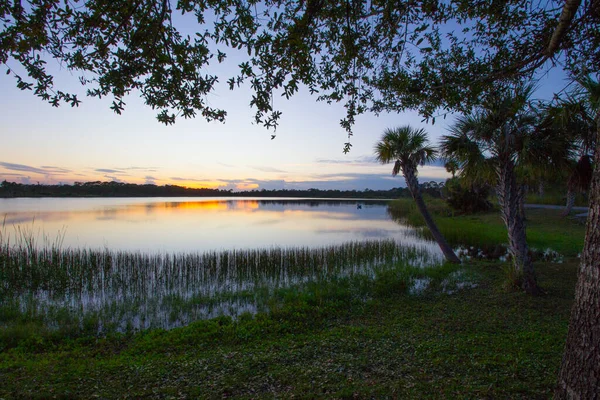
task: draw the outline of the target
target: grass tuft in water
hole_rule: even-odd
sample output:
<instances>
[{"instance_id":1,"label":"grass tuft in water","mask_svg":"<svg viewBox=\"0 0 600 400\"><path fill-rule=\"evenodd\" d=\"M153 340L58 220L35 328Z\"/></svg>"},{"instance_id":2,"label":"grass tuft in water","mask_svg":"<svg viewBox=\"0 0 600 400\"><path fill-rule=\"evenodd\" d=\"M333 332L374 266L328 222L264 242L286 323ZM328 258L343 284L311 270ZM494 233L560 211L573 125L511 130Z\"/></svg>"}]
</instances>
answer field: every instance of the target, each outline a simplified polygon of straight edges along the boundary
<instances>
[{"instance_id":1,"label":"grass tuft in water","mask_svg":"<svg viewBox=\"0 0 600 400\"><path fill-rule=\"evenodd\" d=\"M59 332L64 336L86 334L105 334L109 332L127 332L155 328L170 328L185 325L191 321L224 315L236 317L245 313L253 314L266 308L270 299L277 299L278 291L284 289L302 290L307 285L360 276L372 280L392 267L403 266L405 273L419 271L425 266L438 264L440 259L423 248L403 245L391 240L357 242L313 248L306 247L229 250L196 253L146 254L138 252L80 249L62 249L59 241L39 248L31 234L20 234L12 244L4 233L0 238L0 323L5 337L23 337L22 326L38 325L37 331ZM409 278L396 291L404 294L412 282Z\"/></svg>"}]
</instances>

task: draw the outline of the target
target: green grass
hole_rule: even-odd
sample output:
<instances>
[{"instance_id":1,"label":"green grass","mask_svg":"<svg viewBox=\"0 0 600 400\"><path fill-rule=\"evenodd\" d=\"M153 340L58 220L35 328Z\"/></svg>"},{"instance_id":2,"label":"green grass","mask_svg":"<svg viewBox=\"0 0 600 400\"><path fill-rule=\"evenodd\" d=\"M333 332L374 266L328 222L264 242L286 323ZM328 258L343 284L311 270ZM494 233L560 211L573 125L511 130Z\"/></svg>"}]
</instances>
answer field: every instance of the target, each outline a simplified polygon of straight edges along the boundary
<instances>
[{"instance_id":1,"label":"green grass","mask_svg":"<svg viewBox=\"0 0 600 400\"><path fill-rule=\"evenodd\" d=\"M485 247L491 247L507 243L507 231L498 211L471 215L454 215L452 210L440 199L428 199L427 204L430 211L441 232L451 244ZM585 233L584 221L561 216L561 210L531 209L526 209L527 223L527 235L529 247L541 250L550 248L569 258L578 255L582 250ZM413 226L423 226L424 222L412 200L408 199L401 199L391 202L389 209L391 216L400 221L404 221ZM425 237L430 237L429 232L425 229L421 232Z\"/></svg>"},{"instance_id":2,"label":"green grass","mask_svg":"<svg viewBox=\"0 0 600 400\"><path fill-rule=\"evenodd\" d=\"M97 336L97 316L90 314L86 320L74 320L69 310L56 310L57 329L44 329L24 317L19 305L0 309L0 321L19 321L0 329L0 398L307 398L465 398L546 399L552 396L564 344L578 265L577 255L583 242L584 226L549 210L528 210L529 239L532 247L552 248L567 256L564 263L535 262L544 296L534 297L504 289L506 264L498 261L472 261L464 264L422 268L395 260L369 274L333 274L322 280L239 292L230 299L252 299L259 295L267 299L262 312L202 320L169 330L162 329L110 331L105 335ZM505 241L506 232L497 213L455 217L440 201L428 202L434 217L451 241L496 246ZM419 222L411 202L398 201L391 206L404 212L403 218L418 226ZM164 299L183 310L191 300L172 295ZM196 305L208 303L211 299L198 296Z\"/></svg>"},{"instance_id":3,"label":"green grass","mask_svg":"<svg viewBox=\"0 0 600 400\"><path fill-rule=\"evenodd\" d=\"M503 275L498 263L474 263L464 267L446 266L440 270L420 273L436 282L419 295L407 295L405 276L389 272L372 280L344 279L324 285L310 285L302 291L280 290L269 311L255 315L245 315L235 321L224 317L195 323L169 331L155 330L129 335L55 340L33 339L0 353L0 398L224 398L547 398L551 397L564 343L577 263L539 265L540 282L547 292L545 296L533 298L520 293L508 293L498 290ZM449 294L441 292L442 284L457 268L463 269L479 285Z\"/></svg>"},{"instance_id":4,"label":"green grass","mask_svg":"<svg viewBox=\"0 0 600 400\"><path fill-rule=\"evenodd\" d=\"M526 203L531 204L538 204L551 205L566 206L566 193L567 195L566 188L564 192L555 192L551 191L546 193L542 196L533 193L529 193L526 197ZM577 193L575 199L575 206L579 206L588 207L588 199L586 195L581 193Z\"/></svg>"}]
</instances>

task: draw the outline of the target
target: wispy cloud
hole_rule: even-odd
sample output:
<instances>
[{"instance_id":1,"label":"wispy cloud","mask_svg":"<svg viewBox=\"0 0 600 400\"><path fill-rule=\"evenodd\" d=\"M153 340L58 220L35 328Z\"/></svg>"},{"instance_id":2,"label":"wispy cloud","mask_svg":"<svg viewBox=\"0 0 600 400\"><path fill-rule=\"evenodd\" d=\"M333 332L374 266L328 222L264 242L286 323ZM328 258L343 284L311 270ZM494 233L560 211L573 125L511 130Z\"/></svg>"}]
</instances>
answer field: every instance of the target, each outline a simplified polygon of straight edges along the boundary
<instances>
[{"instance_id":1,"label":"wispy cloud","mask_svg":"<svg viewBox=\"0 0 600 400\"><path fill-rule=\"evenodd\" d=\"M126 172L122 170L118 169L99 168L97 169L94 170L94 171L102 173L117 174L126 174Z\"/></svg>"},{"instance_id":2,"label":"wispy cloud","mask_svg":"<svg viewBox=\"0 0 600 400\"><path fill-rule=\"evenodd\" d=\"M177 177L171 177L168 179L176 181L196 182L203 182L206 180L197 179L193 178Z\"/></svg>"},{"instance_id":3,"label":"wispy cloud","mask_svg":"<svg viewBox=\"0 0 600 400\"><path fill-rule=\"evenodd\" d=\"M54 166L43 166L39 167L47 171L52 174L65 174L72 173L72 170L70 170L65 168Z\"/></svg>"},{"instance_id":4,"label":"wispy cloud","mask_svg":"<svg viewBox=\"0 0 600 400\"><path fill-rule=\"evenodd\" d=\"M156 183L156 178L148 175L149 176L145 176L145 184L150 184L155 185Z\"/></svg>"},{"instance_id":5,"label":"wispy cloud","mask_svg":"<svg viewBox=\"0 0 600 400\"><path fill-rule=\"evenodd\" d=\"M117 169L121 170L125 170L130 171L130 170L137 171L156 172L157 172L157 168L155 167L151 167L133 166L129 166L131 167L119 168Z\"/></svg>"},{"instance_id":6,"label":"wispy cloud","mask_svg":"<svg viewBox=\"0 0 600 400\"><path fill-rule=\"evenodd\" d=\"M235 168L235 166L233 165L220 162L217 162L217 164L228 168Z\"/></svg>"},{"instance_id":7,"label":"wispy cloud","mask_svg":"<svg viewBox=\"0 0 600 400\"><path fill-rule=\"evenodd\" d=\"M287 171L282 170L275 168L267 166L254 166L248 165L248 167L254 169L264 172L271 172L282 173L286 173Z\"/></svg>"},{"instance_id":8,"label":"wispy cloud","mask_svg":"<svg viewBox=\"0 0 600 400\"><path fill-rule=\"evenodd\" d=\"M0 172L0 176L4 177L8 176L15 177L22 177L25 175L18 173L12 173L4 172Z\"/></svg>"},{"instance_id":9,"label":"wispy cloud","mask_svg":"<svg viewBox=\"0 0 600 400\"><path fill-rule=\"evenodd\" d=\"M331 164L354 165L369 165L377 163L376 157L368 155L364 155L357 157L351 158L351 157L336 159L317 159L315 162L325 164Z\"/></svg>"},{"instance_id":10,"label":"wispy cloud","mask_svg":"<svg viewBox=\"0 0 600 400\"><path fill-rule=\"evenodd\" d=\"M0 166L8 170L24 172L46 175L64 174L70 172L70 170L65 169L57 167L47 166L37 167L21 164L2 162L0 162Z\"/></svg>"}]
</instances>

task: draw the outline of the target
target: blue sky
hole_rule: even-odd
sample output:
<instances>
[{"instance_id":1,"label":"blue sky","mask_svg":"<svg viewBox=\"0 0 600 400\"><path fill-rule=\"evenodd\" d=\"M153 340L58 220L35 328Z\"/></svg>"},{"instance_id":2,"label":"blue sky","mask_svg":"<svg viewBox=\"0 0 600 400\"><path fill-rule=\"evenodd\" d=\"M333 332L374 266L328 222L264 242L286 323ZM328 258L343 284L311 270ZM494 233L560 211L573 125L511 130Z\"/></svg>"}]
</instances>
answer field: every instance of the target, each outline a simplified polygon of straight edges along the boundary
<instances>
[{"instance_id":1,"label":"blue sky","mask_svg":"<svg viewBox=\"0 0 600 400\"><path fill-rule=\"evenodd\" d=\"M216 92L209 96L210 105L225 108L228 113L226 123L208 122L202 119L178 120L174 126L165 126L157 122L155 113L134 94L125 99L127 105L122 115L117 115L109 108L111 100L82 97L83 103L75 109L65 105L55 109L29 92L17 89L13 78L0 72L0 104L2 112L0 159L0 179L25 183L71 183L77 181L120 181L134 183L174 184L191 187L206 187L239 190L260 189L306 189L310 188L351 190L386 189L405 185L402 177L391 177L391 165L378 165L373 158L373 147L386 128L404 125L427 129L434 145L454 118L438 118L435 125L427 124L414 112L381 115L365 114L357 118L350 154L343 154L342 150L348 136L338 123L346 114L341 104L319 103L304 90L289 100L275 98L275 107L283 112L276 139L270 140L272 131L253 124L254 111L249 106L251 94L247 87L230 91L224 82L238 63L233 59L228 65L219 64L221 79ZM565 85L561 73L555 70L543 77L537 97L548 98ZM58 84L69 90L83 93L76 76L61 69L50 59ZM420 181L444 180L448 175L442 166L424 166L419 171ZM8 64L14 71L18 66Z\"/></svg>"},{"instance_id":2,"label":"blue sky","mask_svg":"<svg viewBox=\"0 0 600 400\"><path fill-rule=\"evenodd\" d=\"M235 190L280 188L387 189L405 185L402 177L390 177L391 165L383 166L376 163L372 155L373 147L385 128L407 124L427 128L433 140L443 133L443 124L426 125L416 113L383 116L363 115L357 119L352 140L353 148L349 154L342 154L343 145L347 140L346 133L338 124L345 114L342 106L317 102L304 91L291 100L275 100L283 114L276 138L271 140L271 131L252 123L254 111L249 108L250 94L246 89L231 91L222 84L210 101L223 106L228 112L226 123L208 122L202 119L178 120L174 126L164 126L156 120L154 111L144 105L141 99L134 95L128 97L126 109L121 116L109 109L110 102L86 97L78 108L63 106L55 108L33 96L31 92L17 89L12 78L3 74L0 78L0 105L3 111L3 122L0 134L3 145L0 149L0 180L48 183L103 180L138 183L173 184L194 187L216 187ZM419 172L422 180L443 180L447 175L442 167L426 166ZM61 79L75 78L60 72Z\"/></svg>"}]
</instances>

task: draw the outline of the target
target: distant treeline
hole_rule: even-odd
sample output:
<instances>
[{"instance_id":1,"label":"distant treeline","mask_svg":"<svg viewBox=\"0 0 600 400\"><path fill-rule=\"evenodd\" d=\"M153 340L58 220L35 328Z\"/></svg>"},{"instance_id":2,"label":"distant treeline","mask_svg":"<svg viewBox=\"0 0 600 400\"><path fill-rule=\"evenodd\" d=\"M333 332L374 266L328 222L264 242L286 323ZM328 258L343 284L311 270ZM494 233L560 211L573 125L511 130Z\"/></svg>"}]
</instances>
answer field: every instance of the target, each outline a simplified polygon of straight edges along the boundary
<instances>
[{"instance_id":1,"label":"distant treeline","mask_svg":"<svg viewBox=\"0 0 600 400\"><path fill-rule=\"evenodd\" d=\"M231 190L226 190L202 188L196 189L173 185L158 186L151 184L137 184L117 182L102 182L98 181L81 183L77 182L72 185L65 184L57 185L33 184L23 184L5 181L0 184L0 197L6 198L11 197L209 197L225 196L244 197L279 197L324 198L361 198L384 199L404 197L409 197L411 193L405 188L395 188L388 190L374 190L366 189L362 191L352 190L343 191L339 190L323 190L319 189L297 190L280 189L276 190L258 190L235 192ZM439 198L439 188L435 182L428 182L421 185L424 192Z\"/></svg>"}]
</instances>

